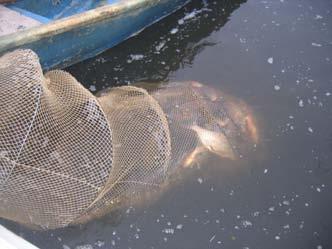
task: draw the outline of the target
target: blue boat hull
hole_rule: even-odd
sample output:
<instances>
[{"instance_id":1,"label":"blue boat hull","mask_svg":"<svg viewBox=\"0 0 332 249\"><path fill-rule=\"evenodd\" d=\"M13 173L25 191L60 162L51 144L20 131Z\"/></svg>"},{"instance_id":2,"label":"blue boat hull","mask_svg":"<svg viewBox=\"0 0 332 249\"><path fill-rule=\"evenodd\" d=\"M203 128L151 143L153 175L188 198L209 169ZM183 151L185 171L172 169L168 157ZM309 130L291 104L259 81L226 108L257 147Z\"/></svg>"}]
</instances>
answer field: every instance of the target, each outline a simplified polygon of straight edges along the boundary
<instances>
[{"instance_id":1,"label":"blue boat hull","mask_svg":"<svg viewBox=\"0 0 332 249\"><path fill-rule=\"evenodd\" d=\"M63 32L64 28L59 28L59 32L54 26L53 30L40 32L38 31L38 27L34 28L34 34L30 34L28 30L18 33L25 33L29 39L25 39L24 35L18 38L14 35L10 35L4 40L0 40L0 54L19 48L28 48L34 50L39 56L44 70L56 68L62 68L92 57L116 45L150 25L175 11L184 5L189 0L160 0L155 4L144 4L136 8L129 8L122 12L117 10L119 14L110 15L110 17L99 20L92 19L86 22L81 25L76 23L72 28L68 28ZM70 19L76 16L66 18L68 23L71 24Z\"/></svg>"}]
</instances>

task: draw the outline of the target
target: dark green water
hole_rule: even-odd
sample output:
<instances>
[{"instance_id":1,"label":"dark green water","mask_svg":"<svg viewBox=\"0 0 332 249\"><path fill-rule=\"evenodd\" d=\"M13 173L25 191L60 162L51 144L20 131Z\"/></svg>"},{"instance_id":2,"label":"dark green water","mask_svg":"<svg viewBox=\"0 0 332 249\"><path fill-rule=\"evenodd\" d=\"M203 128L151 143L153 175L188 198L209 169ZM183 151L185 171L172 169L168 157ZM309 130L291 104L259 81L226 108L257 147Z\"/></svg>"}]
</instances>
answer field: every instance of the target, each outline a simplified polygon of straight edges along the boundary
<instances>
[{"instance_id":1,"label":"dark green water","mask_svg":"<svg viewBox=\"0 0 332 249\"><path fill-rule=\"evenodd\" d=\"M67 69L93 92L111 86L144 81L152 82L182 80L195 80L223 90L243 99L254 108L259 120L262 142L255 153L244 158L239 162L222 161L211 157L200 169L192 170L183 180L164 194L158 201L139 208L135 207L115 213L111 216L84 226L64 229L48 232L33 232L10 224L6 225L42 248L86 249L95 248L129 248L148 249L152 248L197 249L209 248L274 249L280 248L315 249L332 249L332 191L332 2L328 0L295 0L201 1L197 0L161 22L154 25L137 36L93 59L84 62Z\"/></svg>"}]
</instances>

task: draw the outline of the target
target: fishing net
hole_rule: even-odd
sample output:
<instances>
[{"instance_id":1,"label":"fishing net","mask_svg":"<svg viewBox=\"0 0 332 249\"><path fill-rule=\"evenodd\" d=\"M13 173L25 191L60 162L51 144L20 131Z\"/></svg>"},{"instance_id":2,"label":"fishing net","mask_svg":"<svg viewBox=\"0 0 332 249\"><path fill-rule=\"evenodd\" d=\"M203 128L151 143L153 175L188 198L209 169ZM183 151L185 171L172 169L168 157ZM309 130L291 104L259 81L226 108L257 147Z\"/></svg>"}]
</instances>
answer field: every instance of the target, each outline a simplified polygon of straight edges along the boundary
<instances>
[{"instance_id":1,"label":"fishing net","mask_svg":"<svg viewBox=\"0 0 332 249\"><path fill-rule=\"evenodd\" d=\"M139 198L140 194L151 189L158 189L177 168L191 165L195 160L195 156L205 150L215 153L223 157L234 158L238 156L238 145L242 143L243 136L255 142L255 130L245 105L234 101L224 94L195 82L172 83L148 90L133 86L127 86L112 88L95 97L80 84L68 73L58 70L43 74L37 55L29 50L18 50L4 55L0 59L0 104L2 108L0 123L0 216L33 227L52 229L84 222L103 215L127 200Z\"/></svg>"}]
</instances>

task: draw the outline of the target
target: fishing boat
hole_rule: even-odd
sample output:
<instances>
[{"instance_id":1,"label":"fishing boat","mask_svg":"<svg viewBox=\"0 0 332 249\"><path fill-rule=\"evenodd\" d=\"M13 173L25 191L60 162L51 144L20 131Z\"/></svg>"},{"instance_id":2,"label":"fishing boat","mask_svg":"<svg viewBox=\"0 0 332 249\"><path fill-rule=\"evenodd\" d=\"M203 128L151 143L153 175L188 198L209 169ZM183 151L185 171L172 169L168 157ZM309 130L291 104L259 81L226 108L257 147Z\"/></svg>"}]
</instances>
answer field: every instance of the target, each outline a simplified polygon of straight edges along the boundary
<instances>
[{"instance_id":1,"label":"fishing boat","mask_svg":"<svg viewBox=\"0 0 332 249\"><path fill-rule=\"evenodd\" d=\"M124 40L136 34L148 26L177 10L187 3L190 0L42 0L0 0L0 2L11 2L4 4L0 4L0 56L5 53L20 48L28 48L33 50L38 54L43 69L46 70L65 67L94 56L118 44Z\"/></svg>"}]
</instances>

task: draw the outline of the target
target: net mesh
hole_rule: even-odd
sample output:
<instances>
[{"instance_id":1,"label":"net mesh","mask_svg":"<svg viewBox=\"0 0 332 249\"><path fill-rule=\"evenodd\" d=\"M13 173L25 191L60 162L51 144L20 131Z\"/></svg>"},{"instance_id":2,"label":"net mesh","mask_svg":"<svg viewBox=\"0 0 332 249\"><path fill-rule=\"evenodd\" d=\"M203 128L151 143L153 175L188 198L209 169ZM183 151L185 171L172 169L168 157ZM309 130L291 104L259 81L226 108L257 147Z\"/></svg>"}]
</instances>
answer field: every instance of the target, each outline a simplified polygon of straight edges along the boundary
<instances>
[{"instance_id":1,"label":"net mesh","mask_svg":"<svg viewBox=\"0 0 332 249\"><path fill-rule=\"evenodd\" d=\"M187 166L193 163L197 154L207 150L223 157L234 158L238 153L238 147L244 136L256 142L256 131L246 106L224 94L195 82L172 83L148 90L133 86L126 86L113 88L96 97L86 90L69 74L60 70L48 72L44 76L37 57L31 50L19 50L3 55L0 59L0 102L2 109L0 124L0 216L33 227L51 229L84 222L108 212L125 201L136 198L147 190L160 187L171 173L181 166Z\"/></svg>"}]
</instances>

